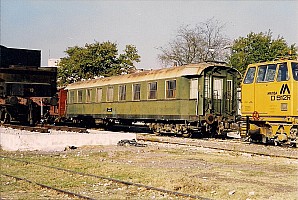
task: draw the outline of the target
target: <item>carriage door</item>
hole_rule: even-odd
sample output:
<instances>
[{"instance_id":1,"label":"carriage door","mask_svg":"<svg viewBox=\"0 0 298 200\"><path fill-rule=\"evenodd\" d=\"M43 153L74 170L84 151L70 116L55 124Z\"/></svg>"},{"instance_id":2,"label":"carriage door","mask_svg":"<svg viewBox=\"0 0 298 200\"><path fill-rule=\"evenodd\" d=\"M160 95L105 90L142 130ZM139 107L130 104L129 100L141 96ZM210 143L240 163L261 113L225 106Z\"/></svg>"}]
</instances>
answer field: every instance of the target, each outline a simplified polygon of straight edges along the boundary
<instances>
[{"instance_id":1,"label":"carriage door","mask_svg":"<svg viewBox=\"0 0 298 200\"><path fill-rule=\"evenodd\" d=\"M223 100L223 78L214 77L213 82L213 92L212 105L214 112L215 113L222 114Z\"/></svg>"},{"instance_id":2,"label":"carriage door","mask_svg":"<svg viewBox=\"0 0 298 200\"><path fill-rule=\"evenodd\" d=\"M203 110L202 101L200 101L199 86L198 82L198 78L192 78L190 81L190 99L191 99L195 100L196 104L195 102L195 114L197 115L201 115L203 114Z\"/></svg>"}]
</instances>

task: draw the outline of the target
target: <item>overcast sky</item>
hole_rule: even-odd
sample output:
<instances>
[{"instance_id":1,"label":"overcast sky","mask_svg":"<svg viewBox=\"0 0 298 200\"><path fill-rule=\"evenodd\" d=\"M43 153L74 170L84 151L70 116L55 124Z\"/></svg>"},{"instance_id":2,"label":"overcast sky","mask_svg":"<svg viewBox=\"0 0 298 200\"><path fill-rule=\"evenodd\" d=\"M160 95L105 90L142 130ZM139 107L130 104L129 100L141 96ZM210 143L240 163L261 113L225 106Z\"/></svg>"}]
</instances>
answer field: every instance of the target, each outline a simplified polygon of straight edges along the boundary
<instances>
[{"instance_id":1,"label":"overcast sky","mask_svg":"<svg viewBox=\"0 0 298 200\"><path fill-rule=\"evenodd\" d=\"M42 66L47 65L48 58L64 58L67 47L77 45L82 46L86 43L109 41L116 42L120 53L128 43L136 46L141 57L141 61L136 67L141 68L161 68L156 56L161 53L157 48L165 45L174 38L178 28L182 25L195 25L213 17L226 25L225 34L232 40L245 35L252 31L256 33L271 30L275 38L279 35L283 36L289 44L298 43L298 1L184 1L128 1L78 0L74 1L68 0L1 0L1 44L7 47L37 49L42 50Z\"/></svg>"}]
</instances>

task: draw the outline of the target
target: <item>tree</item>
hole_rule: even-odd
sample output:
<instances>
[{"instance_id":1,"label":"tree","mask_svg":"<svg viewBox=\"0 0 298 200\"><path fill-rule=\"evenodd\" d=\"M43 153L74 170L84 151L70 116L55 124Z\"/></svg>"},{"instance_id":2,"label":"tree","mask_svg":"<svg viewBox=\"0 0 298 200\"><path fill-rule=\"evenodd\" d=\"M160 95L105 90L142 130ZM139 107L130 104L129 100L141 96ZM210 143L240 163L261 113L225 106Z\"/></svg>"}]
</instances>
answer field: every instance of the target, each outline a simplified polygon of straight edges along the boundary
<instances>
[{"instance_id":1,"label":"tree","mask_svg":"<svg viewBox=\"0 0 298 200\"><path fill-rule=\"evenodd\" d=\"M159 48L162 52L158 57L161 62L166 66L176 63L178 66L193 63L197 63L209 60L224 61L227 56L226 48L225 47L229 45L230 41L223 35L223 31L225 26L218 21L213 18L207 20L204 22L197 25L193 28L190 27L190 25L182 26L178 29L177 34L174 40L170 42L167 47L161 47Z\"/></svg>"},{"instance_id":2,"label":"tree","mask_svg":"<svg viewBox=\"0 0 298 200\"><path fill-rule=\"evenodd\" d=\"M269 29L269 31L264 33L263 32L257 33L250 32L246 37L240 37L234 41L234 43L231 48L232 52L230 59L230 64L235 67L243 74L247 68L248 64L267 61L271 61L275 59L280 57L284 57L288 56L290 51L294 58L297 57L297 48L295 48L295 44L288 46L284 38L279 36L275 39L272 38L272 33Z\"/></svg>"},{"instance_id":3,"label":"tree","mask_svg":"<svg viewBox=\"0 0 298 200\"><path fill-rule=\"evenodd\" d=\"M68 55L60 60L58 71L58 85L62 86L67 84L86 79L91 79L102 76L110 76L128 73L135 70L134 62L140 62L140 57L135 46L127 44L123 54L118 55L117 44L108 41L102 43L96 42L91 44L87 44L83 47L76 46L68 48L65 52Z\"/></svg>"}]
</instances>

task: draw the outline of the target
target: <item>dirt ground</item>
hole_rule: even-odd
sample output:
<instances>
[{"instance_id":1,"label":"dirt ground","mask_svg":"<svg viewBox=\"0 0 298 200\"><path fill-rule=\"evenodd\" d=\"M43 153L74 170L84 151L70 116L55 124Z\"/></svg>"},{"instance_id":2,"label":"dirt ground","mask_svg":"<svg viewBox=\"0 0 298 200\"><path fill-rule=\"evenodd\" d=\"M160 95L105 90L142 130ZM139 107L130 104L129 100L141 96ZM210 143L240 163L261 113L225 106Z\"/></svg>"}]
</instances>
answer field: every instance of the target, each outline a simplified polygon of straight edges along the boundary
<instances>
[{"instance_id":1,"label":"dirt ground","mask_svg":"<svg viewBox=\"0 0 298 200\"><path fill-rule=\"evenodd\" d=\"M210 199L243 199L247 200L258 199L298 199L298 160L272 157L230 152L199 147L152 143L148 142L146 147L124 146L87 146L76 149L59 152L11 152L1 151L1 155L34 161L69 169L132 182L198 196ZM25 176L29 179L37 179L36 170L39 174L38 180L87 195L96 199L192 199L162 193L141 188L116 184L108 181L85 179L81 181L82 176L75 179L67 179L65 174L55 173L57 177L50 180L45 174L54 173L40 167L26 166L26 170L22 171L21 166L2 158L1 163L1 172L12 173L19 176ZM1 199L25 199L29 198L48 199L61 199L61 194L54 193L45 197L41 196L39 187L30 188L30 192L25 195L23 187L29 187L24 183L16 186L14 181L5 177L1 176ZM61 185L63 181L68 184ZM30 175L30 171L35 172Z\"/></svg>"}]
</instances>

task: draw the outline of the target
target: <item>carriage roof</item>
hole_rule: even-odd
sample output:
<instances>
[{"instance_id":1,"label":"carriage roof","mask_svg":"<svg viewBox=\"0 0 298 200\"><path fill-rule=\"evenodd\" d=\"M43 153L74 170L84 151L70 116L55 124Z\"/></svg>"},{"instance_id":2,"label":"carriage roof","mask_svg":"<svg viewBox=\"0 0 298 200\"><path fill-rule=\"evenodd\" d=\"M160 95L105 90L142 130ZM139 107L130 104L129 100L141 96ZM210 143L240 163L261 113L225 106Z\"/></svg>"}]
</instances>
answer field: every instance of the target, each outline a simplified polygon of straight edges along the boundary
<instances>
[{"instance_id":1,"label":"carriage roof","mask_svg":"<svg viewBox=\"0 0 298 200\"><path fill-rule=\"evenodd\" d=\"M69 84L66 88L67 90L76 89L95 87L107 85L112 85L130 83L135 83L139 82L156 80L165 79L170 79L174 78L181 77L196 75L201 75L204 70L209 67L214 66L226 68L226 67L231 68L223 64L211 62L205 62L203 63L186 65L160 69L144 71L135 73L122 75L103 78L81 81L75 83Z\"/></svg>"}]
</instances>

